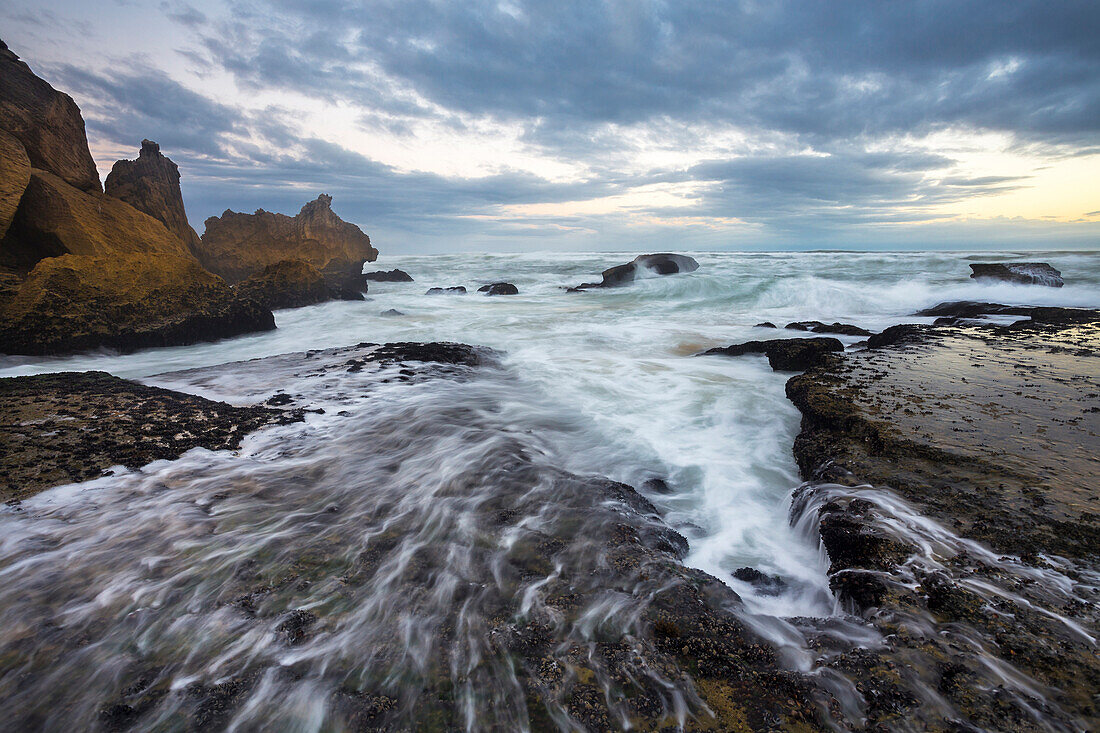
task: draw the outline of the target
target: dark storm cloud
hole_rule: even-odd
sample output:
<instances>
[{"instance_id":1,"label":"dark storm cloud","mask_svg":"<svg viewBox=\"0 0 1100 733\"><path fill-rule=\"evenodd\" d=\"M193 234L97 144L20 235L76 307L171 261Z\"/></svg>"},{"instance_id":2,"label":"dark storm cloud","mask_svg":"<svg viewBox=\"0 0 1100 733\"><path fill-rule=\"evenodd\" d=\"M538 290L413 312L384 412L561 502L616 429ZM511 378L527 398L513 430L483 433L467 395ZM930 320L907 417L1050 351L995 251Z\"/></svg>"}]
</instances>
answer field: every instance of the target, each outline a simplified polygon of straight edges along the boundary
<instances>
[{"instance_id":1,"label":"dark storm cloud","mask_svg":"<svg viewBox=\"0 0 1100 733\"><path fill-rule=\"evenodd\" d=\"M522 142L544 156L587 168L588 180L557 183L507 168L508 157L484 162L499 173L476 179L399 171L300 128L285 109L242 109L183 86L142 59L131 58L94 73L81 63L56 68L52 81L79 97L94 135L135 148L141 137L154 137L181 166L190 213L196 220L229 207L292 211L324 189L335 195L338 210L359 223L396 232L515 237L562 230L607 232L610 218L597 216L509 219L511 204L566 202L620 194L646 184L698 184L693 207L647 210L651 216L737 218L757 226L756 231L785 233L937 219L935 207L1030 185L1026 178L945 173L955 162L943 154L866 151L906 148L889 142L952 128L1001 132L1020 151L1050 158L1100 152L1100 3L981 0L846 1L714 0L515 0L233 1L222 7L195 0L191 4L164 4L163 11L185 34L173 52L202 77L226 72L246 91L293 92L355 109L360 128L415 140L424 127L460 132L484 119L516 126ZM741 149L710 149L713 160L654 168L639 175L633 157L657 139L662 150L698 150L711 130L742 130L752 139ZM626 125L649 132L639 138L623 132Z\"/></svg>"},{"instance_id":2,"label":"dark storm cloud","mask_svg":"<svg viewBox=\"0 0 1100 733\"><path fill-rule=\"evenodd\" d=\"M141 58L116 65L110 72L97 73L72 65L64 65L52 70L50 77L54 84L78 97L82 102L82 111L91 132L116 143L138 145L144 137L159 137L158 142L168 147L197 154L216 155L221 152L221 142L226 134L241 130L243 121L239 110L220 104L199 93L191 91Z\"/></svg>"},{"instance_id":3,"label":"dark storm cloud","mask_svg":"<svg viewBox=\"0 0 1100 733\"><path fill-rule=\"evenodd\" d=\"M244 82L257 86L289 86L307 94L338 96L387 105L391 89L357 65L365 61L445 108L519 118L543 117L543 125L643 121L660 114L693 121L721 120L808 135L820 140L866 132L879 133L956 123L1070 140L1100 130L1100 42L1100 4L1093 2L918 1L914 2L635 2L631 0L437 3L430 0L384 0L376 2L275 3L276 14L260 16L242 5L233 22L205 38L209 51Z\"/></svg>"}]
</instances>

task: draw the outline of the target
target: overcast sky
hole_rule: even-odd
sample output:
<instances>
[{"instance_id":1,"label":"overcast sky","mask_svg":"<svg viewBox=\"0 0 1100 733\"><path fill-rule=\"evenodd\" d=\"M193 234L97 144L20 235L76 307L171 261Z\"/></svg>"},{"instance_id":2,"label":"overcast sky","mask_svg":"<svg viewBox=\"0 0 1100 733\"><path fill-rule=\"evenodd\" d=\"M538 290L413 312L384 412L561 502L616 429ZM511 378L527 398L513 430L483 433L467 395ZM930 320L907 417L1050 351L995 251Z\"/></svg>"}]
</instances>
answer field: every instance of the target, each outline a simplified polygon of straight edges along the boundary
<instances>
[{"instance_id":1,"label":"overcast sky","mask_svg":"<svg viewBox=\"0 0 1100 733\"><path fill-rule=\"evenodd\" d=\"M360 225L385 252L571 249L1100 248L1100 4L1097 0L867 1L517 0L242 1L79 0L5 0L0 6L0 37L40 75L77 99L102 176L119 157L135 157L141 138L153 138L181 168L187 211L200 235L205 218L227 209L294 211L321 192L333 194L336 213Z\"/></svg>"}]
</instances>

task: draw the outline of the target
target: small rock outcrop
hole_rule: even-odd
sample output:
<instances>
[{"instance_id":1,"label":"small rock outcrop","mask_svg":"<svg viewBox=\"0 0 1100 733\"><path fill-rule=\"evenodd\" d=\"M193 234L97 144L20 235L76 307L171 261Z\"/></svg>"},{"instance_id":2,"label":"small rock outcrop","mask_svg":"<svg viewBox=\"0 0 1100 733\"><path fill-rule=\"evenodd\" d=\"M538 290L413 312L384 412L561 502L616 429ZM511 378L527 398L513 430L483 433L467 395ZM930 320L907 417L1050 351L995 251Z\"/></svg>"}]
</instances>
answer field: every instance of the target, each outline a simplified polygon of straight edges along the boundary
<instances>
[{"instance_id":1,"label":"small rock outcrop","mask_svg":"<svg viewBox=\"0 0 1100 733\"><path fill-rule=\"evenodd\" d=\"M689 256L666 253L639 255L632 262L610 268L602 272L602 281L598 283L584 283L569 290L574 291L600 287L604 288L625 286L633 283L641 272L646 271L661 275L666 275L684 272L692 272L698 269L698 262Z\"/></svg>"},{"instance_id":2,"label":"small rock outcrop","mask_svg":"<svg viewBox=\"0 0 1100 733\"><path fill-rule=\"evenodd\" d=\"M177 165L161 153L158 143L146 139L142 141L138 159L117 161L105 181L105 194L124 201L140 211L164 223L166 227L183 241L191 252L198 252L199 238L188 222L180 187L180 174Z\"/></svg>"},{"instance_id":3,"label":"small rock outcrop","mask_svg":"<svg viewBox=\"0 0 1100 733\"><path fill-rule=\"evenodd\" d=\"M426 295L457 294L466 294L468 290L463 286L455 286L451 287L433 287L426 291Z\"/></svg>"},{"instance_id":4,"label":"small rock outcrop","mask_svg":"<svg viewBox=\"0 0 1100 733\"><path fill-rule=\"evenodd\" d=\"M0 353L37 355L66 353L106 346L125 351L146 347L189 344L275 328L271 311L250 300L238 297L223 280L204 270L193 258L155 253L120 256L67 255L43 259L19 285L13 296L0 303Z\"/></svg>"},{"instance_id":5,"label":"small rock outcrop","mask_svg":"<svg viewBox=\"0 0 1100 733\"><path fill-rule=\"evenodd\" d=\"M801 371L824 362L832 352L843 352L843 345L837 338L821 337L807 338L775 339L760 341L751 341L740 344L709 349L703 355L739 356L746 354L765 354L772 369L779 371Z\"/></svg>"},{"instance_id":6,"label":"small rock outcrop","mask_svg":"<svg viewBox=\"0 0 1100 733\"><path fill-rule=\"evenodd\" d=\"M478 288L478 292L483 292L490 296L497 295L515 295L519 293L518 289L514 284L508 283L500 282L482 286Z\"/></svg>"},{"instance_id":7,"label":"small rock outcrop","mask_svg":"<svg viewBox=\"0 0 1100 733\"><path fill-rule=\"evenodd\" d=\"M200 239L198 258L207 269L234 284L262 271L268 265L287 260L302 260L322 272L361 278L362 264L377 259L378 251L371 246L369 237L355 225L344 221L331 210L332 197L322 193L317 199L306 204L296 216L291 216L259 210L251 215L228 210L220 217L207 218L205 231Z\"/></svg>"},{"instance_id":8,"label":"small rock outcrop","mask_svg":"<svg viewBox=\"0 0 1100 733\"><path fill-rule=\"evenodd\" d=\"M979 263L970 265L972 271L971 278L978 279L992 279L1021 284L1033 284L1054 287L1063 287L1064 282L1060 272L1047 263L1035 262L1020 262L1018 263Z\"/></svg>"},{"instance_id":9,"label":"small rock outcrop","mask_svg":"<svg viewBox=\"0 0 1100 733\"><path fill-rule=\"evenodd\" d=\"M269 265L260 273L247 279L236 286L236 291L240 296L251 299L269 309L295 308L327 301L334 298L334 293L327 283L323 274L309 264L299 260L289 260Z\"/></svg>"},{"instance_id":10,"label":"small rock outcrop","mask_svg":"<svg viewBox=\"0 0 1100 733\"><path fill-rule=\"evenodd\" d=\"M804 321L788 323L784 328L787 329L808 332L855 336L870 336L873 332L854 325L835 322L831 324L826 324L819 321Z\"/></svg>"},{"instance_id":11,"label":"small rock outcrop","mask_svg":"<svg viewBox=\"0 0 1100 733\"><path fill-rule=\"evenodd\" d=\"M371 282L413 282L413 278L407 273L399 269L394 269L390 271L377 271L363 274L361 279Z\"/></svg>"},{"instance_id":12,"label":"small rock outcrop","mask_svg":"<svg viewBox=\"0 0 1100 733\"><path fill-rule=\"evenodd\" d=\"M85 128L79 109L71 97L54 89L49 83L35 75L28 66L0 40L0 130L4 130L21 144L33 168L50 172L72 186L84 192L102 192L101 182L89 149Z\"/></svg>"}]
</instances>

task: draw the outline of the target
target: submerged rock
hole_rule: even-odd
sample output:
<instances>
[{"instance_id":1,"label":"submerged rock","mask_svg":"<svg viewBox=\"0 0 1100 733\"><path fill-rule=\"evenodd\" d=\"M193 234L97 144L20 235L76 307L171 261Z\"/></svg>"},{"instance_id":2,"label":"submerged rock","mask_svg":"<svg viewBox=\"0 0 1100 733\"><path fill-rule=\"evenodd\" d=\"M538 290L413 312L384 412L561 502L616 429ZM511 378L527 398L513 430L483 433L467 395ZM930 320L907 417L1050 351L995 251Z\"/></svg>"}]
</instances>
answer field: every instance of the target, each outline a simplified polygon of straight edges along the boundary
<instances>
[{"instance_id":1,"label":"submerged rock","mask_svg":"<svg viewBox=\"0 0 1100 733\"><path fill-rule=\"evenodd\" d=\"M746 354L763 354L767 356L770 366L776 371L800 371L823 362L833 353L843 351L844 346L838 339L822 337L807 338L777 339L759 341L751 341L724 347L716 347L703 352L704 355L738 356Z\"/></svg>"},{"instance_id":2,"label":"submerged rock","mask_svg":"<svg viewBox=\"0 0 1100 733\"><path fill-rule=\"evenodd\" d=\"M479 287L477 292L484 292L488 295L517 295L519 292L515 285L510 283L501 282Z\"/></svg>"},{"instance_id":3,"label":"submerged rock","mask_svg":"<svg viewBox=\"0 0 1100 733\"><path fill-rule=\"evenodd\" d=\"M755 328L778 328L774 323L768 321L764 321L754 325Z\"/></svg>"},{"instance_id":4,"label":"submerged rock","mask_svg":"<svg viewBox=\"0 0 1100 733\"><path fill-rule=\"evenodd\" d=\"M454 286L450 287L433 287L426 291L425 295L456 294L466 294L467 290L464 286Z\"/></svg>"},{"instance_id":5,"label":"submerged rock","mask_svg":"<svg viewBox=\"0 0 1100 733\"><path fill-rule=\"evenodd\" d=\"M1060 272L1047 263L1035 262L1021 262L1019 263L978 263L969 265L973 271L970 278L979 279L993 279L1022 284L1034 284L1055 287L1063 287L1064 282Z\"/></svg>"},{"instance_id":6,"label":"submerged rock","mask_svg":"<svg viewBox=\"0 0 1100 733\"><path fill-rule=\"evenodd\" d=\"M199 238L188 222L180 187L180 173L177 165L161 153L158 143L146 139L142 141L138 159L117 161L105 181L105 193L109 196L125 201L138 210L160 221L185 244L192 253L197 253L199 248Z\"/></svg>"},{"instance_id":7,"label":"submerged rock","mask_svg":"<svg viewBox=\"0 0 1100 733\"><path fill-rule=\"evenodd\" d=\"M232 282L238 282L261 271L269 265L286 260L301 260L326 273L342 273L350 277L361 277L363 263L377 259L378 251L371 246L369 237L353 224L344 221L331 210L332 197L322 193L316 200L306 204L297 215L292 217L259 209L252 215L227 210L219 217L207 218L205 231L200 240L199 259L206 268Z\"/></svg>"},{"instance_id":8,"label":"submerged rock","mask_svg":"<svg viewBox=\"0 0 1100 733\"><path fill-rule=\"evenodd\" d=\"M380 313L380 315L384 317L394 317L406 315L405 313L400 311L396 309L389 309Z\"/></svg>"},{"instance_id":9,"label":"submerged rock","mask_svg":"<svg viewBox=\"0 0 1100 733\"><path fill-rule=\"evenodd\" d=\"M854 325L836 322L829 324L818 321L789 322L784 328L787 329L808 332L855 336L870 336L873 332Z\"/></svg>"},{"instance_id":10,"label":"submerged rock","mask_svg":"<svg viewBox=\"0 0 1100 733\"><path fill-rule=\"evenodd\" d=\"M780 595L787 587L787 583L779 576L766 574L754 568L748 567L743 567L738 569L732 574L734 578L752 585L763 595Z\"/></svg>"},{"instance_id":11,"label":"submerged rock","mask_svg":"<svg viewBox=\"0 0 1100 733\"><path fill-rule=\"evenodd\" d=\"M362 277L365 281L380 282L413 282L413 278L407 273L399 269L394 269L390 271L377 271L363 274Z\"/></svg>"}]
</instances>

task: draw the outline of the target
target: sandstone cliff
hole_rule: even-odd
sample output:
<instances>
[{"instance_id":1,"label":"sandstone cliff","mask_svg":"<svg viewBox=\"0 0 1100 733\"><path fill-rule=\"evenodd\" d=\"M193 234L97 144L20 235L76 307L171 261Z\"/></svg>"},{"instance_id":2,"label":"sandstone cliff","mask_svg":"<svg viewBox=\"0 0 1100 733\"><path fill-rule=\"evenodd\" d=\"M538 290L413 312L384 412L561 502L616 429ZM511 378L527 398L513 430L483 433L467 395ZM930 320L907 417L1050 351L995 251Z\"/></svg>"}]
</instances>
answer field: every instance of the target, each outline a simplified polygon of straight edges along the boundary
<instances>
[{"instance_id":1,"label":"sandstone cliff","mask_svg":"<svg viewBox=\"0 0 1100 733\"><path fill-rule=\"evenodd\" d=\"M7 132L21 143L33 167L53 173L69 184L83 191L98 192L102 190L98 174L89 150L84 123L77 106L71 97L56 90L39 77L0 40L0 129Z\"/></svg>"},{"instance_id":2,"label":"sandstone cliff","mask_svg":"<svg viewBox=\"0 0 1100 733\"><path fill-rule=\"evenodd\" d=\"M263 271L243 281L236 286L237 293L271 309L292 308L315 304L333 299L335 294L326 282L323 274L311 265L300 260L287 260L267 266Z\"/></svg>"},{"instance_id":3,"label":"sandstone cliff","mask_svg":"<svg viewBox=\"0 0 1100 733\"><path fill-rule=\"evenodd\" d=\"M206 220L198 257L206 268L234 283L259 273L269 265L288 260L300 260L325 273L327 280L360 275L363 261L374 261L379 253L371 246L369 237L353 224L344 221L331 210L331 196L322 194L315 200L306 204L295 217L259 210L252 214L239 213L228 210L220 217L212 217Z\"/></svg>"},{"instance_id":4,"label":"sandstone cliff","mask_svg":"<svg viewBox=\"0 0 1100 733\"><path fill-rule=\"evenodd\" d=\"M161 153L158 143L144 139L137 160L120 160L115 163L105 182L105 193L128 203L135 208L162 222L168 229L182 240L191 252L198 252L199 238L188 222L180 187L180 174L177 165Z\"/></svg>"},{"instance_id":5,"label":"sandstone cliff","mask_svg":"<svg viewBox=\"0 0 1100 733\"><path fill-rule=\"evenodd\" d=\"M67 254L84 255L101 255L158 252L189 257L190 253L185 244L159 221L124 202L99 192L85 193L69 185L57 176L42 170L32 169L30 179L5 238L0 245L0 265L27 271L43 258Z\"/></svg>"},{"instance_id":6,"label":"sandstone cliff","mask_svg":"<svg viewBox=\"0 0 1100 733\"><path fill-rule=\"evenodd\" d=\"M30 162L25 150L19 140L0 130L0 240L4 237L14 217L21 198L30 180L31 168Z\"/></svg>"},{"instance_id":7,"label":"sandstone cliff","mask_svg":"<svg viewBox=\"0 0 1100 733\"><path fill-rule=\"evenodd\" d=\"M37 77L0 41L0 353L44 354L69 352L105 346L127 349L145 346L189 343L275 327L270 311L236 294L223 280L204 270L189 249L198 240L183 238L161 220L139 210L123 199L133 199L174 226L181 220L169 215L184 212L174 163L149 154L149 165L125 166L114 189L120 198L103 193L91 157L79 109L72 100Z\"/></svg>"},{"instance_id":8,"label":"sandstone cliff","mask_svg":"<svg viewBox=\"0 0 1100 733\"><path fill-rule=\"evenodd\" d=\"M145 253L120 256L68 255L44 259L37 265L12 298L0 303L0 352L16 354L55 354L107 346L123 350L152 346L180 345L275 328L271 311L246 298L241 298L220 278L207 272L190 256Z\"/></svg>"}]
</instances>

